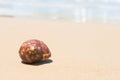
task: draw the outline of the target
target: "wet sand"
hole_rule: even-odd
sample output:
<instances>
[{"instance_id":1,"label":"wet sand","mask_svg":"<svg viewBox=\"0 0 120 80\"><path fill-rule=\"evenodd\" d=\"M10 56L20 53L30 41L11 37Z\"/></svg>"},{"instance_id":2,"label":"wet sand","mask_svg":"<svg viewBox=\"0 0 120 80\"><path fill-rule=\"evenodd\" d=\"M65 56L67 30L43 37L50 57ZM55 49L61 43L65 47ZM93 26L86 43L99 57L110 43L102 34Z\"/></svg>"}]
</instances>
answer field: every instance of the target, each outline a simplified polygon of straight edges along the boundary
<instances>
[{"instance_id":1,"label":"wet sand","mask_svg":"<svg viewBox=\"0 0 120 80\"><path fill-rule=\"evenodd\" d=\"M120 80L120 49L120 24L103 24L77 23L61 21L33 20L22 19L8 18L0 18L0 35L1 39L0 43L1 55L0 62L1 60L0 72L0 76L1 74L0 80ZM48 60L44 62L31 65L23 64L18 54L18 51L21 43L29 39L39 39L45 42L50 49L52 54L52 57Z\"/></svg>"}]
</instances>

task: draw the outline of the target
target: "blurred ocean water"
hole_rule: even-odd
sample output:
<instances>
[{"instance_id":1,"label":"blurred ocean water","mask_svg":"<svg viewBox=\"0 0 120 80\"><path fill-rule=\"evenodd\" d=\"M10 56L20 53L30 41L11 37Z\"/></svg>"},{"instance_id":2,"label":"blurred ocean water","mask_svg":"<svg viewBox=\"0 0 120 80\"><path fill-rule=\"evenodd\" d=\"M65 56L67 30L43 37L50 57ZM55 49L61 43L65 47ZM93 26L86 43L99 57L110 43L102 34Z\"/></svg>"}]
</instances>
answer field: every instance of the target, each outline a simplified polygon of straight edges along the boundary
<instances>
[{"instance_id":1,"label":"blurred ocean water","mask_svg":"<svg viewBox=\"0 0 120 80\"><path fill-rule=\"evenodd\" d=\"M59 20L75 21L78 22L91 22L114 23L120 23L120 0L0 0L0 16L9 17L25 18L38 19L42 19Z\"/></svg>"}]
</instances>

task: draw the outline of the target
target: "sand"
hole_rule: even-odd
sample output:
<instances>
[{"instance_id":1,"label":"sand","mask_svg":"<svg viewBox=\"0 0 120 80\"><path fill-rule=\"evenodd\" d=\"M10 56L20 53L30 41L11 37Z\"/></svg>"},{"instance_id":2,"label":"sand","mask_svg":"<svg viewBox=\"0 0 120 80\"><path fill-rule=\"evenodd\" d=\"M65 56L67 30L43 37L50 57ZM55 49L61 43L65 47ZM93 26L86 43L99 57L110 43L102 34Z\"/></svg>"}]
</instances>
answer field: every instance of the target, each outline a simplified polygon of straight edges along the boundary
<instances>
[{"instance_id":1,"label":"sand","mask_svg":"<svg viewBox=\"0 0 120 80\"><path fill-rule=\"evenodd\" d=\"M38 20L23 19L7 18L0 18L0 50L1 54L0 59L1 63L0 64L0 80L120 80L120 28L120 24L99 24L83 23L79 23L60 21ZM29 65L21 63L21 60L18 54L18 51L21 44L28 39L39 39L45 42L50 49L52 54L52 57L48 60L42 63L35 64L33 65Z\"/></svg>"}]
</instances>

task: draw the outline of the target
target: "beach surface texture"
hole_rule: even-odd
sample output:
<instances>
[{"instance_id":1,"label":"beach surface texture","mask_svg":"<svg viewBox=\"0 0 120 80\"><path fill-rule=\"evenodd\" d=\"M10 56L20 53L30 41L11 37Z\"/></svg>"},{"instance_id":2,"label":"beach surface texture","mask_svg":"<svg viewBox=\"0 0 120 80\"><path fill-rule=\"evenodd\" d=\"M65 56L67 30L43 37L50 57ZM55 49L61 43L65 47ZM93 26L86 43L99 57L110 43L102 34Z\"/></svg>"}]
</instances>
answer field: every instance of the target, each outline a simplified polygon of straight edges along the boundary
<instances>
[{"instance_id":1,"label":"beach surface texture","mask_svg":"<svg viewBox=\"0 0 120 80\"><path fill-rule=\"evenodd\" d=\"M95 24L83 23L79 23L60 21L38 20L23 19L7 18L0 18L0 50L1 54L0 61L1 61L0 74L1 75L0 80L120 80L120 29L120 25L118 24ZM31 39L39 39L43 41L49 48L51 52L52 56L48 60L44 62L31 65L26 64L22 63L18 53L20 46L24 41L28 40Z\"/></svg>"}]
</instances>

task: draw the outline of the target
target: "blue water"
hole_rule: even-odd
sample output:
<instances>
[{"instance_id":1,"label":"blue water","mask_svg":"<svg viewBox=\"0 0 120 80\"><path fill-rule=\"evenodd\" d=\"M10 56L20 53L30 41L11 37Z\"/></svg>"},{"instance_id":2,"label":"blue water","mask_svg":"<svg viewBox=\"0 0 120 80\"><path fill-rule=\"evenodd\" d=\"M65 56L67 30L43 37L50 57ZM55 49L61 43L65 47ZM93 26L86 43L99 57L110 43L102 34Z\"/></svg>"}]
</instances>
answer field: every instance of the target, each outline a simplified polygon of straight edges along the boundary
<instances>
[{"instance_id":1,"label":"blue water","mask_svg":"<svg viewBox=\"0 0 120 80\"><path fill-rule=\"evenodd\" d=\"M70 21L83 22L99 22L108 23L106 22L115 23L120 23L120 0L0 0L0 16L11 16L19 18L43 19L60 20Z\"/></svg>"}]
</instances>

